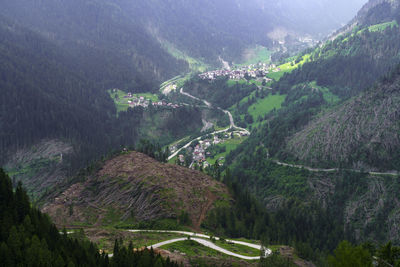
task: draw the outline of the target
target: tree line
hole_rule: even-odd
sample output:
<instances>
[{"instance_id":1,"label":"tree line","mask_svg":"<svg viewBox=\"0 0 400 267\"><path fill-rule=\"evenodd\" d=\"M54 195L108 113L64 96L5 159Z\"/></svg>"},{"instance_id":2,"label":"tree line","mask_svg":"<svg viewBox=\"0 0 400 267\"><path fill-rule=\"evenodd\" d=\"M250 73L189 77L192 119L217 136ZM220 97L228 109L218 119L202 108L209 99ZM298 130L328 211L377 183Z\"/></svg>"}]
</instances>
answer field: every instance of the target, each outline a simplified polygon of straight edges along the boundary
<instances>
[{"instance_id":1,"label":"tree line","mask_svg":"<svg viewBox=\"0 0 400 267\"><path fill-rule=\"evenodd\" d=\"M122 246L117 240L114 249L114 257L109 257L104 252L100 253L96 245L84 239L72 238L68 236L65 230L60 235L59 231L46 215L41 213L38 209L32 207L28 197L20 182L13 191L11 179L0 168L0 266L102 266L178 266L178 264L162 257L151 250L135 251L131 244L127 247Z\"/></svg>"}]
</instances>

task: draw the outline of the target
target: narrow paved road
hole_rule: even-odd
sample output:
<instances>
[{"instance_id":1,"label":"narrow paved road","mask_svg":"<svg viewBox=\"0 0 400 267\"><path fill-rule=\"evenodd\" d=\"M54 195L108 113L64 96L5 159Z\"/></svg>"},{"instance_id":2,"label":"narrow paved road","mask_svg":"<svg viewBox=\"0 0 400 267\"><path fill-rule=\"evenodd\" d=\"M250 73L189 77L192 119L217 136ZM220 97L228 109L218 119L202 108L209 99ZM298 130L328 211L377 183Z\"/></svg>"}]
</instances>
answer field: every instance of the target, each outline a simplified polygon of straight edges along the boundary
<instances>
[{"instance_id":1,"label":"narrow paved road","mask_svg":"<svg viewBox=\"0 0 400 267\"><path fill-rule=\"evenodd\" d=\"M180 231L156 230L127 230L130 232L148 232L169 233L173 233L186 235L191 237L190 239L203 245L210 248L225 254L229 255L243 259L250 260L255 260L260 259L260 256L255 257L245 256L229 251L220 247L216 245L212 242L204 239L210 239L210 236L202 234L192 232ZM245 246L260 250L262 249L261 245L241 241L229 240L225 240L228 242ZM168 240L149 246L148 247L158 248L167 244L188 240L188 238L178 238L174 239ZM265 256L268 256L273 252L269 249L265 249ZM215 237L216 240L219 240L221 238Z\"/></svg>"},{"instance_id":2,"label":"narrow paved road","mask_svg":"<svg viewBox=\"0 0 400 267\"><path fill-rule=\"evenodd\" d=\"M338 168L325 169L319 168L312 168L307 166L301 165L290 164L281 162L277 160L273 160L273 162L277 164L282 166L286 166L294 168L305 169L312 172L335 172L341 170ZM368 172L368 174L373 175L389 175L396 176L400 174L397 172ZM344 170L361 173L361 170L349 169L341 169Z\"/></svg>"},{"instance_id":3,"label":"narrow paved road","mask_svg":"<svg viewBox=\"0 0 400 267\"><path fill-rule=\"evenodd\" d=\"M247 260L256 260L260 259L260 256L251 257L249 256L245 256L229 251L218 246L211 242L204 239L196 238L190 238L190 240L194 241L201 244L202 245L222 253L235 257ZM178 239L174 239L158 243L148 247L158 248L165 245L177 242L188 240L187 238L176 238Z\"/></svg>"},{"instance_id":4,"label":"narrow paved road","mask_svg":"<svg viewBox=\"0 0 400 267\"><path fill-rule=\"evenodd\" d=\"M207 107L211 107L212 106L211 103L208 102L208 101L198 98L187 93L183 91L183 88L181 88L180 91L180 93L193 99L203 102Z\"/></svg>"},{"instance_id":5,"label":"narrow paved road","mask_svg":"<svg viewBox=\"0 0 400 267\"><path fill-rule=\"evenodd\" d=\"M218 109L222 111L226 114L228 115L230 121L230 125L228 128L217 131L207 134L207 135L211 134L216 134L226 132L233 128L240 132L242 132L246 134L246 135L250 135L250 132L246 129L236 126L234 122L232 114L227 110L223 110L222 108L217 107ZM170 160L176 156L177 156L179 152L186 148L190 146L191 143L197 140L201 140L202 137L207 136L203 135L190 141L182 147L176 151L168 157L168 160ZM191 98L202 102L208 107L212 107L211 103L203 99L198 98L187 93L183 91L183 88L180 88L180 93L186 96Z\"/></svg>"}]
</instances>

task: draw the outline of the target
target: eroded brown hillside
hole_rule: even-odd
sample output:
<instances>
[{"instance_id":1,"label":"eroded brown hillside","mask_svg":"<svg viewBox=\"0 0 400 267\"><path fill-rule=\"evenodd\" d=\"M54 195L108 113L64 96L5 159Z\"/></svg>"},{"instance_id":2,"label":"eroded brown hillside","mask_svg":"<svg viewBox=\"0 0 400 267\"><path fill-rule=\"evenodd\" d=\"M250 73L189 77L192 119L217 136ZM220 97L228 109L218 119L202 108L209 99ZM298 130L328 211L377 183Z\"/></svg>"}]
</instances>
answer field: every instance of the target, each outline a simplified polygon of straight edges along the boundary
<instances>
[{"instance_id":1,"label":"eroded brown hillside","mask_svg":"<svg viewBox=\"0 0 400 267\"><path fill-rule=\"evenodd\" d=\"M47 204L43 208L43 212L48 213L58 226L87 225L109 225L119 221L136 222L170 218L178 218L183 211L188 214L194 228L198 228L208 212L214 205L217 200L228 200L228 191L223 184L200 172L174 165L161 163L143 154L136 152L130 152L107 161L97 173L89 177L83 182L72 184L67 190L56 196Z\"/></svg>"}]
</instances>

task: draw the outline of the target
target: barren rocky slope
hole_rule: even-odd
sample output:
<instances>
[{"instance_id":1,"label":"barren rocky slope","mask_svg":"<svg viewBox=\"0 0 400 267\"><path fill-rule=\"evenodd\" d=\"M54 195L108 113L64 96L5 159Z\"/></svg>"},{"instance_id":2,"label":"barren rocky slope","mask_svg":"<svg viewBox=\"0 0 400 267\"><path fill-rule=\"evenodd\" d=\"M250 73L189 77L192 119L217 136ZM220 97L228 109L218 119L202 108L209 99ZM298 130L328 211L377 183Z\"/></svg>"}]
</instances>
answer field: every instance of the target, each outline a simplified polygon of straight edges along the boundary
<instances>
[{"instance_id":1,"label":"barren rocky slope","mask_svg":"<svg viewBox=\"0 0 400 267\"><path fill-rule=\"evenodd\" d=\"M151 221L168 218L175 219L180 218L182 213L186 213L194 228L198 228L208 212L218 200L228 200L228 192L225 186L200 172L174 165L160 163L145 155L137 152L130 152L118 156L106 162L100 170L83 181L70 185L67 190L58 195L53 196L49 203L44 205L43 212L48 213L58 226L69 225L109 225L118 222L132 223L146 221Z\"/></svg>"},{"instance_id":2,"label":"barren rocky slope","mask_svg":"<svg viewBox=\"0 0 400 267\"><path fill-rule=\"evenodd\" d=\"M323 163L338 166L342 165L357 168L385 170L400 170L400 74L398 69L392 77L372 88L365 93L346 102L340 106L326 112L310 123L301 131L289 138L287 149L299 159L304 162L315 165Z\"/></svg>"}]
</instances>

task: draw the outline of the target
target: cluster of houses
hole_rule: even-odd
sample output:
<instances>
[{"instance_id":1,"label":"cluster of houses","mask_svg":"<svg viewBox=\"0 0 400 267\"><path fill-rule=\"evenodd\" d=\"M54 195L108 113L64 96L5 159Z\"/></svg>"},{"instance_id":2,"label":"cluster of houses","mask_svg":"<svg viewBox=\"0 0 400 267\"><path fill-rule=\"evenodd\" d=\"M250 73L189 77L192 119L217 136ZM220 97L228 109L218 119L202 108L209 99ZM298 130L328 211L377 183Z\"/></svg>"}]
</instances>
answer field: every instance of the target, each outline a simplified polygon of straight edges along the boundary
<instances>
[{"instance_id":1,"label":"cluster of houses","mask_svg":"<svg viewBox=\"0 0 400 267\"><path fill-rule=\"evenodd\" d=\"M142 96L136 96L131 93L129 93L123 97L128 100L127 101L127 102L131 108L140 106L146 108L151 104L153 106L168 107L175 108L173 109L181 107L181 105L167 102L164 100L155 102L151 102L151 100L146 98Z\"/></svg>"},{"instance_id":2,"label":"cluster of houses","mask_svg":"<svg viewBox=\"0 0 400 267\"><path fill-rule=\"evenodd\" d=\"M210 166L209 162L205 159L211 156L211 152L207 152L206 150L212 145L216 145L224 142L224 139L220 139L217 135L214 135L214 137L210 139L200 140L198 144L193 148L189 146L187 149L188 152L192 154L193 162L193 163L202 164L203 168L206 168ZM181 154L177 157L179 157L179 161L183 164L185 161L185 156ZM223 137L228 138L230 138L229 137L228 133ZM171 147L171 151L175 150ZM223 157L218 160L223 160Z\"/></svg>"},{"instance_id":3,"label":"cluster of houses","mask_svg":"<svg viewBox=\"0 0 400 267\"><path fill-rule=\"evenodd\" d=\"M136 107L141 106L145 108L147 108L148 107L150 102L149 99L145 99L143 96L137 97L133 95L131 94L133 93L128 93L128 95L125 95L124 98L128 98L127 103L128 103L130 107Z\"/></svg>"},{"instance_id":4,"label":"cluster of houses","mask_svg":"<svg viewBox=\"0 0 400 267\"><path fill-rule=\"evenodd\" d=\"M246 75L252 78L265 77L270 71L277 72L281 70L274 65L268 65L265 63L257 63L259 64L254 64L230 70L225 69L221 70L216 70L203 73L198 75L202 80L213 80L219 77L224 77L228 76L231 80L239 80L245 78Z\"/></svg>"},{"instance_id":5,"label":"cluster of houses","mask_svg":"<svg viewBox=\"0 0 400 267\"><path fill-rule=\"evenodd\" d=\"M176 108L181 107L182 106L178 104L168 103L165 101L159 101L157 102L153 102L152 105L155 106L159 106L170 107L175 109Z\"/></svg>"}]
</instances>

